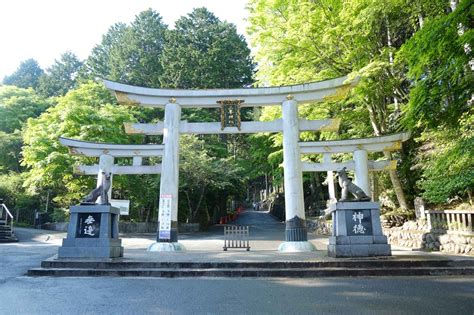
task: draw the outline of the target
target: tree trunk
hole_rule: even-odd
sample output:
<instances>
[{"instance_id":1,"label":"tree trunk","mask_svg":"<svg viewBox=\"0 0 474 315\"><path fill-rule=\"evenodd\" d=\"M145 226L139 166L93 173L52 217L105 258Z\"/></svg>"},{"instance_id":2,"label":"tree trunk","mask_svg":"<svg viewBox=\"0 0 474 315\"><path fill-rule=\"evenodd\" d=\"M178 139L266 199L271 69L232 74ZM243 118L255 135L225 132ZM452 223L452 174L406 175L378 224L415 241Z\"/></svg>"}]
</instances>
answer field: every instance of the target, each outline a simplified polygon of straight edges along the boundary
<instances>
[{"instance_id":1,"label":"tree trunk","mask_svg":"<svg viewBox=\"0 0 474 315\"><path fill-rule=\"evenodd\" d=\"M192 218L193 212L191 203L188 191L185 191L185 194L187 198L188 207L189 211L188 217L186 221L186 223L191 223L188 221L192 220Z\"/></svg>"},{"instance_id":2,"label":"tree trunk","mask_svg":"<svg viewBox=\"0 0 474 315\"><path fill-rule=\"evenodd\" d=\"M396 194L397 199L399 206L403 209L409 209L408 204L406 200L405 194L402 188L399 177L396 171L397 170L389 170L389 173L392 185ZM380 125L376 120L375 114L374 116L369 110L371 122L374 129L374 132L376 136L380 136L383 134L382 133L378 126ZM389 160L391 160L391 153L389 152L384 152L384 156Z\"/></svg>"},{"instance_id":3,"label":"tree trunk","mask_svg":"<svg viewBox=\"0 0 474 315\"><path fill-rule=\"evenodd\" d=\"M269 178L268 173L265 173L265 199L268 199L269 195Z\"/></svg>"},{"instance_id":4,"label":"tree trunk","mask_svg":"<svg viewBox=\"0 0 474 315\"><path fill-rule=\"evenodd\" d=\"M206 187L207 186L203 186L201 190L201 194L200 195L199 200L192 214L192 218L193 222L197 219L197 215L199 211L200 206L203 199Z\"/></svg>"},{"instance_id":5,"label":"tree trunk","mask_svg":"<svg viewBox=\"0 0 474 315\"><path fill-rule=\"evenodd\" d=\"M389 174L399 205L402 209L409 209L409 208L399 177L396 170L389 170ZM384 156L389 160L391 160L392 156L390 152L384 152Z\"/></svg>"}]
</instances>

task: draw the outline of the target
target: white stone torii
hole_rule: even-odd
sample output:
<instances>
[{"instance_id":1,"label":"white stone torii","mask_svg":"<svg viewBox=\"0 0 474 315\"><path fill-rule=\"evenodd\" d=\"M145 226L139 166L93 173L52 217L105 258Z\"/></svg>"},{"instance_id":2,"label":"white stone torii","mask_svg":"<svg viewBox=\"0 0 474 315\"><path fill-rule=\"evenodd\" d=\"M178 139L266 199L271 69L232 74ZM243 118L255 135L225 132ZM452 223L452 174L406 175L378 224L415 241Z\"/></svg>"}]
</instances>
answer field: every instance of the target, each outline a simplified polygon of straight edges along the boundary
<instances>
[{"instance_id":1,"label":"white stone torii","mask_svg":"<svg viewBox=\"0 0 474 315\"><path fill-rule=\"evenodd\" d=\"M230 89L203 89L197 90L163 89L138 87L105 80L104 83L107 88L114 92L117 99L120 104L136 105L165 108L171 99L175 99L181 108L219 108L220 104L216 102L220 100L230 99L235 100L239 99L245 101L240 105L243 107L253 107L260 106L281 105L287 95L292 95L299 104L310 103L334 97L344 94L358 83L359 79L349 80L347 76L318 82L295 85L275 87Z\"/></svg>"},{"instance_id":2,"label":"white stone torii","mask_svg":"<svg viewBox=\"0 0 474 315\"><path fill-rule=\"evenodd\" d=\"M369 197L371 193L369 178L369 171L387 170L396 168L396 161L391 160L371 161L368 160L368 152L389 152L401 149L401 143L409 139L410 133L399 133L397 134L366 138L343 140L339 140L315 142L300 142L301 155L312 154L323 154L323 163L318 163L302 162L302 166L303 172L319 172L326 171L328 176L328 183L330 199L335 201L335 196L333 172L341 169L345 167L349 170L354 170L355 174L355 184L361 188ZM338 153L353 153L353 160L344 162L332 162L331 155Z\"/></svg>"},{"instance_id":3,"label":"white stone torii","mask_svg":"<svg viewBox=\"0 0 474 315\"><path fill-rule=\"evenodd\" d=\"M283 131L284 174L286 225L286 242L280 245L280 251L310 251L315 250L314 245L307 241L303 196L302 172L300 159L299 132L305 130L318 130L322 128L335 129L339 124L339 120L328 120L321 122L308 121L300 120L298 116L298 104L315 102L336 97L345 93L357 83L358 79L350 81L345 77L335 79L313 83L289 86L262 88L191 90L165 89L157 89L132 86L109 81L103 81L107 88L114 92L118 102L122 104L148 106L165 108L165 119L163 123L155 125L143 124L130 124L125 126L130 133L159 134L163 132L164 151L162 160L163 168L160 186L160 198L171 198L172 220L171 238L165 246L157 237L157 243L150 245L149 251L179 250L183 247L177 242L177 231L173 232L173 223L177 227L178 182L179 178L179 133L235 133L271 131ZM234 127L229 127L222 129L219 123L195 123L181 122L181 108L219 108L222 100L239 100L242 107L282 105L283 120L271 122L242 122L240 131Z\"/></svg>"},{"instance_id":4,"label":"white stone torii","mask_svg":"<svg viewBox=\"0 0 474 315\"><path fill-rule=\"evenodd\" d=\"M62 137L58 141L63 145L68 147L70 154L75 155L80 155L90 157L99 157L99 164L93 165L79 165L75 166L75 173L83 175L97 175L97 188L102 182L102 173L111 173L111 187L109 191L109 200L112 200L112 182L113 174L119 175L132 174L157 174L161 173L161 164L151 165L142 165L142 161L143 157L159 157L163 155L164 145L130 145L120 144L98 143L84 141ZM116 165L114 162L115 157L133 157L133 165L129 166ZM97 202L100 203L100 198Z\"/></svg>"}]
</instances>

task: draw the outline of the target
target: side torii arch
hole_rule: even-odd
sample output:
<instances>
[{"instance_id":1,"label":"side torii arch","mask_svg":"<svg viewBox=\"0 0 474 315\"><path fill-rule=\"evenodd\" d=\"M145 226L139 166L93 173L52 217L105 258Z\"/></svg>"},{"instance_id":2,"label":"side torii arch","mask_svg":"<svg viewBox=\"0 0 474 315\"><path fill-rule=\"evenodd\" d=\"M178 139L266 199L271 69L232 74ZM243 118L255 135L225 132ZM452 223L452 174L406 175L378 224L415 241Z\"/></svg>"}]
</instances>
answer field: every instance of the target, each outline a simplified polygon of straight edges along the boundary
<instances>
[{"instance_id":1,"label":"side torii arch","mask_svg":"<svg viewBox=\"0 0 474 315\"><path fill-rule=\"evenodd\" d=\"M149 247L149 251L181 250L183 246L178 243L177 225L179 169L179 133L238 133L283 132L283 157L286 225L285 240L279 247L279 251L315 251L314 245L308 241L305 218L303 193L302 166L300 154L299 135L301 131L318 130L337 131L339 124L338 119L318 120L304 120L298 118L298 104L312 103L343 95L356 84L358 80L349 80L346 76L335 79L307 84L277 87L259 88L192 90L144 88L104 80L105 86L114 93L119 103L123 104L165 108L164 122L156 124L126 124L126 132L151 135L163 134L163 154L160 187L160 219L165 212L171 212L171 225L160 224L156 243ZM282 119L269 122L244 122L231 126L225 126L220 123L189 123L181 120L181 108L218 108L227 103L237 104L241 107L252 107L274 105L282 105ZM170 230L164 230L166 226L170 226Z\"/></svg>"}]
</instances>

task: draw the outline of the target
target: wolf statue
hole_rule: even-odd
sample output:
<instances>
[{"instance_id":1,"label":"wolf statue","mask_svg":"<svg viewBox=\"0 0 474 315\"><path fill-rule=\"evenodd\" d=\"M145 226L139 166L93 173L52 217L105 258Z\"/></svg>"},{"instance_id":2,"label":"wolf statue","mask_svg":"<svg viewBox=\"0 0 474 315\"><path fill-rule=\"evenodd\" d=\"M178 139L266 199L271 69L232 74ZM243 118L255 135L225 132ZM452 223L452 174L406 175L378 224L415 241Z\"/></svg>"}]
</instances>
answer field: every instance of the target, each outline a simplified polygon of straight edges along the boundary
<instances>
[{"instance_id":1,"label":"wolf statue","mask_svg":"<svg viewBox=\"0 0 474 315\"><path fill-rule=\"evenodd\" d=\"M370 197L366 195L366 194L361 188L354 184L348 176L345 167L337 171L339 184L342 190L341 195L340 201L370 201ZM348 199L348 195L349 191L353 196L354 194L355 199Z\"/></svg>"},{"instance_id":2,"label":"wolf statue","mask_svg":"<svg viewBox=\"0 0 474 315\"><path fill-rule=\"evenodd\" d=\"M108 192L111 186L111 173L106 174L105 172L102 172L102 183L96 188L89 193L85 198L83 202L81 202L81 205L88 205L95 204L96 200L100 197L101 197L100 204L105 205L109 205L110 203L108 197Z\"/></svg>"}]
</instances>

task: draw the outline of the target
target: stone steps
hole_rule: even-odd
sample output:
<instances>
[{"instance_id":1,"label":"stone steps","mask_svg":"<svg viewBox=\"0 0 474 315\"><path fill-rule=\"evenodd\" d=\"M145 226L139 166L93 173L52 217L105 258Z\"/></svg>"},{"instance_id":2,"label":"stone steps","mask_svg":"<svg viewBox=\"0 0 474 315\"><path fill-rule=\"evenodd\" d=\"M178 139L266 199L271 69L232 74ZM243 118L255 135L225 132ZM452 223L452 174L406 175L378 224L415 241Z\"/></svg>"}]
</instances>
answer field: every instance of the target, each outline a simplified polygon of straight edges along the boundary
<instances>
[{"instance_id":1,"label":"stone steps","mask_svg":"<svg viewBox=\"0 0 474 315\"><path fill-rule=\"evenodd\" d=\"M18 240L12 231L11 226L9 225L4 225L5 222L4 221L0 221L0 243L7 243L14 242L18 242Z\"/></svg>"},{"instance_id":2,"label":"stone steps","mask_svg":"<svg viewBox=\"0 0 474 315\"><path fill-rule=\"evenodd\" d=\"M349 276L353 277L360 276L418 276L441 275L474 275L474 260L359 260L324 261L302 262L138 262L70 261L63 261L47 260L42 263L42 267L28 270L27 276L55 276L59 277L68 276L80 277L99 276L124 277L165 277L169 278L178 277L340 277Z\"/></svg>"}]
</instances>

